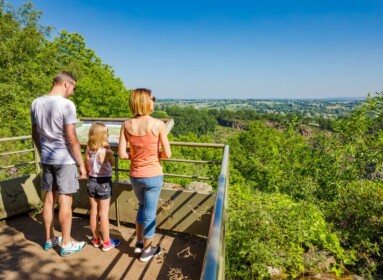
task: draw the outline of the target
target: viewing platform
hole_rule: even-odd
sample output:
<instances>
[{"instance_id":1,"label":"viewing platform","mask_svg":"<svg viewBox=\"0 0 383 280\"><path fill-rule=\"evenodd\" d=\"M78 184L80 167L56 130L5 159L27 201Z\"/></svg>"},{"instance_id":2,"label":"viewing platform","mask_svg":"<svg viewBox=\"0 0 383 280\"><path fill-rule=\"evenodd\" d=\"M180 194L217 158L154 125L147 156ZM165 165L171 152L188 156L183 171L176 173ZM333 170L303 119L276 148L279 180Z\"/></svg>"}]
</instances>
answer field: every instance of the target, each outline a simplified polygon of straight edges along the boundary
<instances>
[{"instance_id":1,"label":"viewing platform","mask_svg":"<svg viewBox=\"0 0 383 280\"><path fill-rule=\"evenodd\" d=\"M184 149L195 150L202 149L201 155L213 154L213 159L175 158L164 160L165 181L175 178L192 181L207 181L213 186L213 191L199 191L176 188L172 189L166 188L162 189L157 210L157 229L153 244L159 244L163 250L161 255L146 263L141 263L133 252L136 239L134 225L138 204L128 178L128 163L117 158L118 141L115 136L123 119L92 119L84 118L81 126L77 128L82 147L86 147L85 137L87 122L99 121L112 124L109 130L111 135L110 142L116 158L113 179L114 185L109 214L111 238L120 238L121 243L119 247L108 252L104 252L89 243L91 231L89 227L89 201L86 190L86 181L80 181L80 192L74 196L73 210L72 239L80 241L87 241L88 245L82 252L66 257L59 256L59 247L44 252L42 246L45 241L42 217L38 212L44 194L40 190L41 171L39 161L39 156L30 136L26 136L0 139L0 240L0 279L213 279L224 279L225 252L224 248L228 185L229 147L224 144L171 142L171 150ZM163 119L169 132L174 124L172 119ZM61 235L60 228L56 215L54 225L57 236Z\"/></svg>"},{"instance_id":2,"label":"viewing platform","mask_svg":"<svg viewBox=\"0 0 383 280\"><path fill-rule=\"evenodd\" d=\"M40 215L36 218L28 214L22 214L0 221L0 279L12 280L27 279L43 280L48 279L200 279L206 246L206 238L199 237L187 234L178 233L162 230L157 230L154 240L162 249L162 254L147 263L140 262L134 253L135 235L134 224L124 224L118 227L112 222L110 228L111 238L118 238L122 241L120 246L108 252L103 252L100 248L96 248L89 244L79 253L66 257L59 256L60 246L45 252L41 246L45 243L43 222ZM89 217L75 215L72 224L72 239L90 242ZM56 218L54 225L59 229L59 224ZM55 231L60 236L61 232Z\"/></svg>"}]
</instances>

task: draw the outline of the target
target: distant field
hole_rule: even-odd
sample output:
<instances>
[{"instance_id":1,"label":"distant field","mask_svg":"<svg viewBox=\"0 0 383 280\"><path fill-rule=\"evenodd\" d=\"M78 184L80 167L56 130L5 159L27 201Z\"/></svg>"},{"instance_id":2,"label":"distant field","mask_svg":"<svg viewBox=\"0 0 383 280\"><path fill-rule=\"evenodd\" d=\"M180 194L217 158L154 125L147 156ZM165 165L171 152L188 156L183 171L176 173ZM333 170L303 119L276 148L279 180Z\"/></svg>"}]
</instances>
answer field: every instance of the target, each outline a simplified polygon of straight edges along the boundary
<instances>
[{"instance_id":1,"label":"distant field","mask_svg":"<svg viewBox=\"0 0 383 280\"><path fill-rule=\"evenodd\" d=\"M319 117L317 116L328 117L343 116L347 114L360 104L363 99L361 98L344 98L342 99L271 99L267 100L263 99L166 99L158 100L156 108L158 110L164 110L165 107L172 106L186 107L191 106L197 109L209 109L242 110L254 110L259 113L265 113L288 114L290 113L301 114L308 117Z\"/></svg>"}]
</instances>

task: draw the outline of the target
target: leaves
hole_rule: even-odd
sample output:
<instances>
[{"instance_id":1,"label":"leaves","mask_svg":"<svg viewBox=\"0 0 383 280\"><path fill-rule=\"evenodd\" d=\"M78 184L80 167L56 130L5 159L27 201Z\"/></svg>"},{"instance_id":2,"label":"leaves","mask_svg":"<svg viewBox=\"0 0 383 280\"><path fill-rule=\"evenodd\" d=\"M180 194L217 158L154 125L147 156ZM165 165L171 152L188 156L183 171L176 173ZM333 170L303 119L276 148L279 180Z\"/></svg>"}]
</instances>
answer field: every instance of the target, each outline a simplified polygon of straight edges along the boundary
<instances>
[{"instance_id":1,"label":"leaves","mask_svg":"<svg viewBox=\"0 0 383 280\"><path fill-rule=\"evenodd\" d=\"M30 105L34 98L49 92L53 78L59 71L65 70L73 73L78 79L78 87L73 98L79 116L96 117L128 117L128 103L130 92L126 89L121 80L115 77L111 67L102 63L101 59L97 57L94 51L86 47L85 39L81 34L68 32L64 30L60 32L58 36L50 40L51 27L46 27L39 24L41 12L34 10L32 3L24 4L20 9L14 9L10 4L6 6L2 0L0 6L0 89L2 93L0 103L2 110L0 114L0 132L3 137L30 134L30 120L29 111Z\"/></svg>"}]
</instances>

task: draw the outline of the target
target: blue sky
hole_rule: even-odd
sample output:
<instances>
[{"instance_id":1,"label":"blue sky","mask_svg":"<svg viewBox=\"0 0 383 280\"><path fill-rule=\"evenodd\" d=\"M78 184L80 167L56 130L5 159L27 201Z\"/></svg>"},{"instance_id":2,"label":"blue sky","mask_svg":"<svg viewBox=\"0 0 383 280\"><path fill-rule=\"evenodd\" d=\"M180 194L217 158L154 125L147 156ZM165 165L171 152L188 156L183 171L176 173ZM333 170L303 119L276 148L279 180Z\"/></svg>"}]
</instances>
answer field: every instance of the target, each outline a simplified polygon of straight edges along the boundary
<instances>
[{"instance_id":1,"label":"blue sky","mask_svg":"<svg viewBox=\"0 0 383 280\"><path fill-rule=\"evenodd\" d=\"M383 91L383 1L357 0L319 0L281 1L274 0L222 1L131 1L71 0L61 1L33 0L34 7L43 12L41 24L55 27L57 32L63 29L83 34L88 48L93 49L103 62L112 66L117 76L122 79L127 88L149 87L158 98L315 98L338 97L363 97L370 93ZM15 7L26 1L12 0Z\"/></svg>"}]
</instances>

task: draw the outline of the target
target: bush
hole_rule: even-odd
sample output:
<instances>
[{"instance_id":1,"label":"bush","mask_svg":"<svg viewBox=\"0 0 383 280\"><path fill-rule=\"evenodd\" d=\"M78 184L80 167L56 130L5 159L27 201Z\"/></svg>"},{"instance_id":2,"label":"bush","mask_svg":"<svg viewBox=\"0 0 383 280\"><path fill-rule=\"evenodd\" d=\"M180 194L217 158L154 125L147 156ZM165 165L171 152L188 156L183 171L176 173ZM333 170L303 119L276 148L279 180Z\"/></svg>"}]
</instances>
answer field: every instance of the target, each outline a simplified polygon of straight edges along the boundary
<instances>
[{"instance_id":1,"label":"bush","mask_svg":"<svg viewBox=\"0 0 383 280\"><path fill-rule=\"evenodd\" d=\"M310 203L292 201L288 196L281 194L267 194L257 191L252 194L239 185L233 185L230 191L229 221L226 245L227 267L226 271L228 279L257 279L270 277L269 269L273 268L279 271L278 278L294 278L303 273L310 264L305 263L304 252L309 249L325 249L331 252L336 258L337 262L332 269L339 273L339 265L343 262L350 263L352 254L347 254L342 248L336 235L330 232L322 214L316 206Z\"/></svg>"},{"instance_id":2,"label":"bush","mask_svg":"<svg viewBox=\"0 0 383 280\"><path fill-rule=\"evenodd\" d=\"M356 263L351 269L360 273L367 278L382 279L383 263L381 243L383 234L383 188L380 182L365 181L359 180L342 187L339 190L339 194L336 200L332 202L324 203L322 207L327 220L332 223L344 247L358 251L356 255L357 259Z\"/></svg>"}]
</instances>

